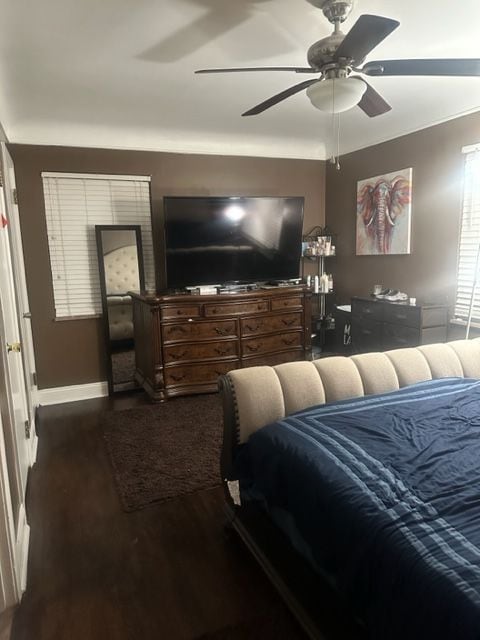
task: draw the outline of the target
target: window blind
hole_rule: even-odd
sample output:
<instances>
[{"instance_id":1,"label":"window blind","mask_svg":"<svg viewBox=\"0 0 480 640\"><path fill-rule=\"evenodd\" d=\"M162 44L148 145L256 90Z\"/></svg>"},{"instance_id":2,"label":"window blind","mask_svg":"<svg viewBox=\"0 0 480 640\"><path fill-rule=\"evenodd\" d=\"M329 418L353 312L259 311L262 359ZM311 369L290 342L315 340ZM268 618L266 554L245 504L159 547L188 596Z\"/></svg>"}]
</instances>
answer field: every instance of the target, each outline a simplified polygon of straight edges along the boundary
<instances>
[{"instance_id":1,"label":"window blind","mask_svg":"<svg viewBox=\"0 0 480 640\"><path fill-rule=\"evenodd\" d=\"M476 279L478 280L473 302L472 321L480 323L480 257L479 253L480 241L480 150L476 149L466 154L465 159L464 196L459 249L458 254L457 281L457 287L455 309L455 317L462 320L467 320L469 313L471 300Z\"/></svg>"},{"instance_id":2,"label":"window blind","mask_svg":"<svg viewBox=\"0 0 480 640\"><path fill-rule=\"evenodd\" d=\"M49 250L55 305L55 318L95 316L101 314L102 308L95 231L95 225L118 224L141 224L141 230L146 288L155 289L154 262L151 227L150 178L139 176L120 176L85 174L64 174L43 172L42 176L44 192Z\"/></svg>"}]
</instances>

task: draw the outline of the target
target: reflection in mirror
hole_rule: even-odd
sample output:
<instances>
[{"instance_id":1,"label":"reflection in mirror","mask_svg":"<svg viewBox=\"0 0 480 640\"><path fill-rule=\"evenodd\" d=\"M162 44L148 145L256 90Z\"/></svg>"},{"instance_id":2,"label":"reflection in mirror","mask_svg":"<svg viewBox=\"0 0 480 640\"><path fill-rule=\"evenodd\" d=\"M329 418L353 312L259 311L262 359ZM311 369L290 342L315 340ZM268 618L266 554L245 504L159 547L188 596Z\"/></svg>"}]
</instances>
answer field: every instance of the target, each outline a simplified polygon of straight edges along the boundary
<instances>
[{"instance_id":1,"label":"reflection in mirror","mask_svg":"<svg viewBox=\"0 0 480 640\"><path fill-rule=\"evenodd\" d=\"M143 261L141 239L141 227L137 225L96 225L96 231L101 291L106 343L109 389L110 393L134 388L135 358L132 306L132 301L129 292L138 292L144 288Z\"/></svg>"}]
</instances>

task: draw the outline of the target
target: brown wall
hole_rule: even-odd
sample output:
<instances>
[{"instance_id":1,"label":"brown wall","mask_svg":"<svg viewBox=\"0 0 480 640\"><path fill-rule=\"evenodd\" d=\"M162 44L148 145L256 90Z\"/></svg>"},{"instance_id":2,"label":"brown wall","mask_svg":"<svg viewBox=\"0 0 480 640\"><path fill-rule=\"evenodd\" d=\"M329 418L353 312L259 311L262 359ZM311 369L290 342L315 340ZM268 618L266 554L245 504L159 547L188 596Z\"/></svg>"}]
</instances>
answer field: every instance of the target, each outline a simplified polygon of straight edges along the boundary
<instances>
[{"instance_id":1,"label":"brown wall","mask_svg":"<svg viewBox=\"0 0 480 640\"><path fill-rule=\"evenodd\" d=\"M41 171L51 171L151 175L152 205L154 215L161 215L161 200L164 195L240 195L305 196L305 229L324 223L325 163L317 161L160 153L21 145L8 145L15 165L29 299L31 308L37 371L39 388L45 388L94 382L106 379L102 328L100 320L55 321L53 294L49 261Z\"/></svg>"},{"instance_id":2,"label":"brown wall","mask_svg":"<svg viewBox=\"0 0 480 640\"><path fill-rule=\"evenodd\" d=\"M480 114L476 113L371 147L342 157L340 172L330 165L327 169L326 222L337 234L337 257L331 260L338 303L348 303L352 295L364 295L370 293L375 282L404 291L420 300L447 300L450 305L454 303L458 236L462 202L462 186L464 157L461 152L463 146L477 143L480 139ZM413 167L412 223L411 255L398 256L355 256L356 192L357 181L408 167Z\"/></svg>"}]
</instances>

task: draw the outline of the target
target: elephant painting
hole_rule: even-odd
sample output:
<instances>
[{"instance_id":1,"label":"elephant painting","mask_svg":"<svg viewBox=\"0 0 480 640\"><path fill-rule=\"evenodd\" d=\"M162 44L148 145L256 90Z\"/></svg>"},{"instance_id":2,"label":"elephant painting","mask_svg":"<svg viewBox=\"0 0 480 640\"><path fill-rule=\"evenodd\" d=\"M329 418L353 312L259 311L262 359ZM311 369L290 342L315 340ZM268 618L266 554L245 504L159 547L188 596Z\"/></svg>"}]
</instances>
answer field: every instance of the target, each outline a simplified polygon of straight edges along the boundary
<instances>
[{"instance_id":1,"label":"elephant painting","mask_svg":"<svg viewBox=\"0 0 480 640\"><path fill-rule=\"evenodd\" d=\"M364 180L358 183L357 194L357 255L410 254L411 195L412 183L412 169L406 169L401 171Z\"/></svg>"}]
</instances>

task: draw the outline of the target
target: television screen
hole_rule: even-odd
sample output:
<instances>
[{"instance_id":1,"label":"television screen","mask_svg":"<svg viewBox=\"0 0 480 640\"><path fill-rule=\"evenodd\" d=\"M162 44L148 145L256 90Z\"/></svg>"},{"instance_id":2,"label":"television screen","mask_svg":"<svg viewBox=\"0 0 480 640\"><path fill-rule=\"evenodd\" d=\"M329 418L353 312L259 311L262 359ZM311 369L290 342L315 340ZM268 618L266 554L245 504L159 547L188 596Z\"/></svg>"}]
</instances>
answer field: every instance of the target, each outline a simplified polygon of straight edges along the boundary
<instances>
[{"instance_id":1,"label":"television screen","mask_svg":"<svg viewBox=\"0 0 480 640\"><path fill-rule=\"evenodd\" d=\"M273 280L285 280L299 277L303 220L304 199L300 197L165 197L164 202L167 284L169 288L242 282L263 282Z\"/></svg>"}]
</instances>

